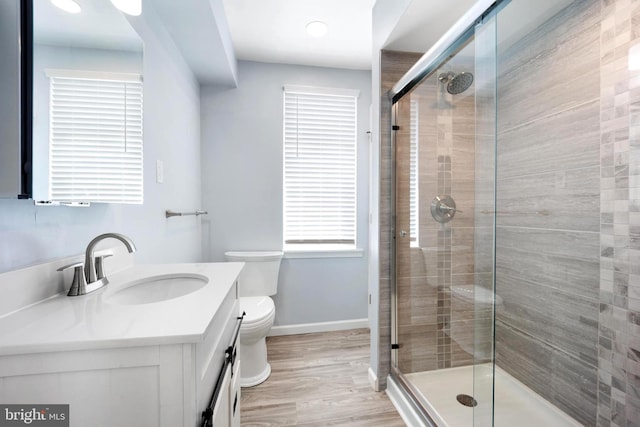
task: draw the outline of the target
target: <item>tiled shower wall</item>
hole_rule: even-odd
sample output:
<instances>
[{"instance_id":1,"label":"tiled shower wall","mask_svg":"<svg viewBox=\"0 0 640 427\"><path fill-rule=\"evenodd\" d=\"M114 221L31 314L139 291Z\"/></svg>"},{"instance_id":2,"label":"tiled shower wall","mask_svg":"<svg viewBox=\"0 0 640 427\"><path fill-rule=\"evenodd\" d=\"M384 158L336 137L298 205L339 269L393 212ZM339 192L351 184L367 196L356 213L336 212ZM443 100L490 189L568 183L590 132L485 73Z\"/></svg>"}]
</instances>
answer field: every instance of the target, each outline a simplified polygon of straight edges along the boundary
<instances>
[{"instance_id":1,"label":"tiled shower wall","mask_svg":"<svg viewBox=\"0 0 640 427\"><path fill-rule=\"evenodd\" d=\"M636 46L640 51L640 0L603 0L601 7L600 48L601 73L600 84L600 164L601 168L600 221L600 306L598 346L598 426L640 427L640 70L629 71L629 51Z\"/></svg>"},{"instance_id":2,"label":"tiled shower wall","mask_svg":"<svg viewBox=\"0 0 640 427\"><path fill-rule=\"evenodd\" d=\"M474 308L472 303L458 299L452 290L461 285L473 285L475 279L474 256L475 139L474 84L461 94L451 95L445 89L446 84L439 81L438 76L442 73L474 72L473 45L468 45L461 56L454 58L433 76L419 85L412 93L397 104L398 108L396 139L396 212L397 230L409 230L410 216L409 192L410 188L410 140L417 140L418 214L417 234L398 237L396 242L397 311L398 366L403 373L415 372L466 365L473 362L474 330ZM459 208L454 220L440 224L432 218L430 211L431 200L437 196L451 195ZM417 118L413 124L409 121L411 108Z\"/></svg>"},{"instance_id":3,"label":"tiled shower wall","mask_svg":"<svg viewBox=\"0 0 640 427\"><path fill-rule=\"evenodd\" d=\"M575 2L510 45L499 44L498 55L496 242L496 293L504 302L496 307L496 363L520 381L585 425L595 425L597 402L597 385L600 216L600 130L599 121L600 5L598 0ZM519 8L519 2L513 2L506 8ZM498 15L498 34L502 24Z\"/></svg>"},{"instance_id":4,"label":"tiled shower wall","mask_svg":"<svg viewBox=\"0 0 640 427\"><path fill-rule=\"evenodd\" d=\"M498 49L498 144L496 292L505 302L496 308L496 363L586 426L640 426L640 412L638 299L633 300L633 225L634 194L629 174L634 156L629 129L633 121L633 83L639 74L628 72L628 50L640 26L637 1L575 1L514 44ZM518 8L517 1L507 7Z\"/></svg>"},{"instance_id":5,"label":"tiled shower wall","mask_svg":"<svg viewBox=\"0 0 640 427\"><path fill-rule=\"evenodd\" d=\"M640 42L640 0L583 0L574 2L509 45L501 44L498 53L498 146L496 292L504 301L497 308L496 331L497 364L587 426L640 427L640 71L628 71L629 48ZM416 55L383 52L382 77L387 79L387 90L399 77L393 61L410 66ZM382 223L381 265L389 266L390 224ZM379 378L388 370L389 335L386 342L381 336ZM380 304L381 334L390 333L389 305ZM390 278L381 271L381 299L390 293ZM381 189L390 182L391 164L382 164ZM387 110L383 104L382 151L390 149L384 118ZM390 219L390 201L382 195L381 218ZM513 2L507 7L516 7L523 2Z\"/></svg>"}]
</instances>

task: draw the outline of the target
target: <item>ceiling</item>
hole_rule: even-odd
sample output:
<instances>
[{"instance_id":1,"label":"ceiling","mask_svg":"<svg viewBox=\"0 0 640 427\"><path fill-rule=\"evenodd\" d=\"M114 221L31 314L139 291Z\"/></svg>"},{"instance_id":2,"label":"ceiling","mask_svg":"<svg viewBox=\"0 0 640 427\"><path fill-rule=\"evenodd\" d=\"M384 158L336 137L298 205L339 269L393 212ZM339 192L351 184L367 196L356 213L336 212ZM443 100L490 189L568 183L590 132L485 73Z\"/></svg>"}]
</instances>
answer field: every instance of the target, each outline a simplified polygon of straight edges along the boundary
<instances>
[{"instance_id":1,"label":"ceiling","mask_svg":"<svg viewBox=\"0 0 640 427\"><path fill-rule=\"evenodd\" d=\"M242 60L310 65L356 69L371 69L372 37L371 19L375 0L223 0L227 20L236 57ZM426 52L476 0L460 0L445 2L438 0L412 0L385 44L386 49L417 52ZM324 38L315 38L306 34L304 25L315 20L325 21L330 29Z\"/></svg>"},{"instance_id":2,"label":"ceiling","mask_svg":"<svg viewBox=\"0 0 640 427\"><path fill-rule=\"evenodd\" d=\"M372 10L377 1L399 12L409 4L384 46L388 49L424 52L461 16L474 0L458 0L451 2L428 0L187 0L180 2L173 0L143 0L143 11L150 7L157 12L171 36L201 83L233 86L237 84L236 59L266 62L367 70L371 68L372 38ZM48 1L38 0L36 15L38 21L36 34L40 42L78 44L115 49L141 50L142 43L122 15L112 7L109 0L76 0L84 8L81 15L70 15L60 11ZM328 33L323 38L314 38L306 33L305 25L317 19L328 24ZM122 35L120 39L114 38L114 32Z\"/></svg>"},{"instance_id":3,"label":"ceiling","mask_svg":"<svg viewBox=\"0 0 640 427\"><path fill-rule=\"evenodd\" d=\"M382 48L402 51L425 52L472 6L475 0L458 0L446 2L439 0L184 0L143 0L143 14L148 7L155 10L201 83L237 86L237 59L244 60L366 70L372 67L372 11L375 7L376 15L393 13L388 18L389 30L378 31L376 45L389 33ZM49 1L39 0L36 6L36 37L49 43L62 43L70 36L78 42L100 48L103 37L105 47L141 51L141 41L122 15L113 8L109 0L75 0L83 6L82 15L68 15L52 6ZM516 39L530 29L526 22L538 23L543 16L553 14L566 0L537 0L526 2L518 9L520 16L509 16L509 10L505 11L500 30L501 42L506 38ZM328 34L321 38L314 38L305 32L305 25L318 19L328 24ZM529 2L531 10L520 13ZM119 39L114 38L114 33L122 34Z\"/></svg>"},{"instance_id":4,"label":"ceiling","mask_svg":"<svg viewBox=\"0 0 640 427\"><path fill-rule=\"evenodd\" d=\"M237 59L267 62L322 66L355 69L371 69L371 11L376 0L224 0L224 7L235 52ZM328 26L328 32L323 38L315 38L305 33L305 25L312 21L324 21Z\"/></svg>"},{"instance_id":5,"label":"ceiling","mask_svg":"<svg viewBox=\"0 0 640 427\"><path fill-rule=\"evenodd\" d=\"M223 0L224 8L235 52L237 59L359 69L371 69L372 38L371 17L376 0ZM409 4L386 40L384 49L415 52L426 52L477 0L456 0L452 1L430 0L377 0L386 3L384 7L398 9L400 4ZM569 0L531 0L519 4L517 8L507 8L502 14L499 35L501 44L508 38L515 40L533 29L536 24L546 19L568 4ZM317 39L305 34L305 24L315 20L322 20L328 24L329 32L325 37Z\"/></svg>"},{"instance_id":6,"label":"ceiling","mask_svg":"<svg viewBox=\"0 0 640 427\"><path fill-rule=\"evenodd\" d=\"M52 45L132 51L142 51L142 41L123 16L108 0L77 0L83 11L79 14L70 14L61 10L48 1L34 1L34 38L36 43Z\"/></svg>"}]
</instances>

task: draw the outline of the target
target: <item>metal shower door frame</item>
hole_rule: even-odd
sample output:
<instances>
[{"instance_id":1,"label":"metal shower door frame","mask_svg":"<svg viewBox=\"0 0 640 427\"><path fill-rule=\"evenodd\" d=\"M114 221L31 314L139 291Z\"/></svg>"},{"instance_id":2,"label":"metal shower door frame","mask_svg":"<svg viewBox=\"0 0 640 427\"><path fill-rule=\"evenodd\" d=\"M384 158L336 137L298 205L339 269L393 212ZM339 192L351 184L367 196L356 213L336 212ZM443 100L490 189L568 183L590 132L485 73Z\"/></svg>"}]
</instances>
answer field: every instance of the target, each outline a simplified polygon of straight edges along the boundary
<instances>
[{"instance_id":1,"label":"metal shower door frame","mask_svg":"<svg viewBox=\"0 0 640 427\"><path fill-rule=\"evenodd\" d=\"M436 423L423 408L417 408L419 402L418 393L406 379L397 366L398 362L398 351L397 320L397 273L396 260L397 252L396 243L397 233L396 214L397 192L397 163L396 165L398 101L415 87L435 72L444 63L451 57L475 34L476 26L483 23L485 19L495 15L501 9L508 4L511 0L478 0L432 47L402 77L387 94L390 101L391 132L391 174L390 203L392 207L391 228L390 268L391 282L390 296L391 300L391 349L391 376L404 388L403 392L409 396L409 404L418 410L417 412L426 425L436 427ZM493 249L495 255L495 234L494 234ZM495 319L495 311L492 318Z\"/></svg>"}]
</instances>

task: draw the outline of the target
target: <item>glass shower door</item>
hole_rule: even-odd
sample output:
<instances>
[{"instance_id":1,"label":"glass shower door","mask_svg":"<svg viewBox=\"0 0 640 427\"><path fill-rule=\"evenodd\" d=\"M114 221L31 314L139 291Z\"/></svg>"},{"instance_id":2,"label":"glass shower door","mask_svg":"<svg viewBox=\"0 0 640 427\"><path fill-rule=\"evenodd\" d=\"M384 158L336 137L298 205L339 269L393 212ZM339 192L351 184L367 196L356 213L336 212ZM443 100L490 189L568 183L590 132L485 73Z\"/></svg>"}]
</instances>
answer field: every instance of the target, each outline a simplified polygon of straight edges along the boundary
<instances>
[{"instance_id":1,"label":"glass shower door","mask_svg":"<svg viewBox=\"0 0 640 427\"><path fill-rule=\"evenodd\" d=\"M495 232L496 202L497 128L497 11L494 11L475 27L475 66L476 74L475 109L474 196L474 347L473 389L478 402L473 415L474 426L495 426L495 325L496 303L495 280Z\"/></svg>"},{"instance_id":2,"label":"glass shower door","mask_svg":"<svg viewBox=\"0 0 640 427\"><path fill-rule=\"evenodd\" d=\"M495 24L488 19L476 27L476 35L471 37L431 74L394 104L395 182L395 290L394 343L399 344L392 357L394 372L400 378L437 424L490 426L493 422L493 324L495 125Z\"/></svg>"}]
</instances>

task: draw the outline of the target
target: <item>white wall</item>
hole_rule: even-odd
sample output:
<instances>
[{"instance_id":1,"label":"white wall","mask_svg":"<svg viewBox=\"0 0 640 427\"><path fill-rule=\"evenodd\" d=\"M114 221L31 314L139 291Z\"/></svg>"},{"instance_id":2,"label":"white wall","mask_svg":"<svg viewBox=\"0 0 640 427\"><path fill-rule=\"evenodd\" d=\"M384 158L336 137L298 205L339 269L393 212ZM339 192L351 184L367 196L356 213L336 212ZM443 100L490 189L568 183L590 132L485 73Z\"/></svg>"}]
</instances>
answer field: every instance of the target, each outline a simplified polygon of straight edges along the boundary
<instances>
[{"instance_id":1,"label":"white wall","mask_svg":"<svg viewBox=\"0 0 640 427\"><path fill-rule=\"evenodd\" d=\"M357 258L303 259L284 259L281 268L278 294L274 299L276 303L276 326L367 318L368 180L369 143L366 132L369 128L369 108L371 101L371 75L369 71L360 71L239 61L238 88L203 87L201 96L202 140L203 202L210 215L203 220L203 255L206 261L221 261L225 250L270 250L282 248L282 86L289 84L358 89L360 93L358 101L358 225L357 236L358 246L365 250L365 256Z\"/></svg>"},{"instance_id":2,"label":"white wall","mask_svg":"<svg viewBox=\"0 0 640 427\"><path fill-rule=\"evenodd\" d=\"M165 219L164 209L193 210L201 205L200 168L200 121L199 86L154 12L150 2L145 1L143 15L129 20L144 41L144 201L144 205L117 205L95 204L88 208L50 207L36 207L29 200L0 200L0 272L7 271L53 259L82 253L90 240L98 234L106 232L120 232L130 236L137 245L136 258L138 262L195 262L201 260L201 245L200 220L193 217ZM165 167L165 184L155 184L155 164L157 159L163 160Z\"/></svg>"}]
</instances>

